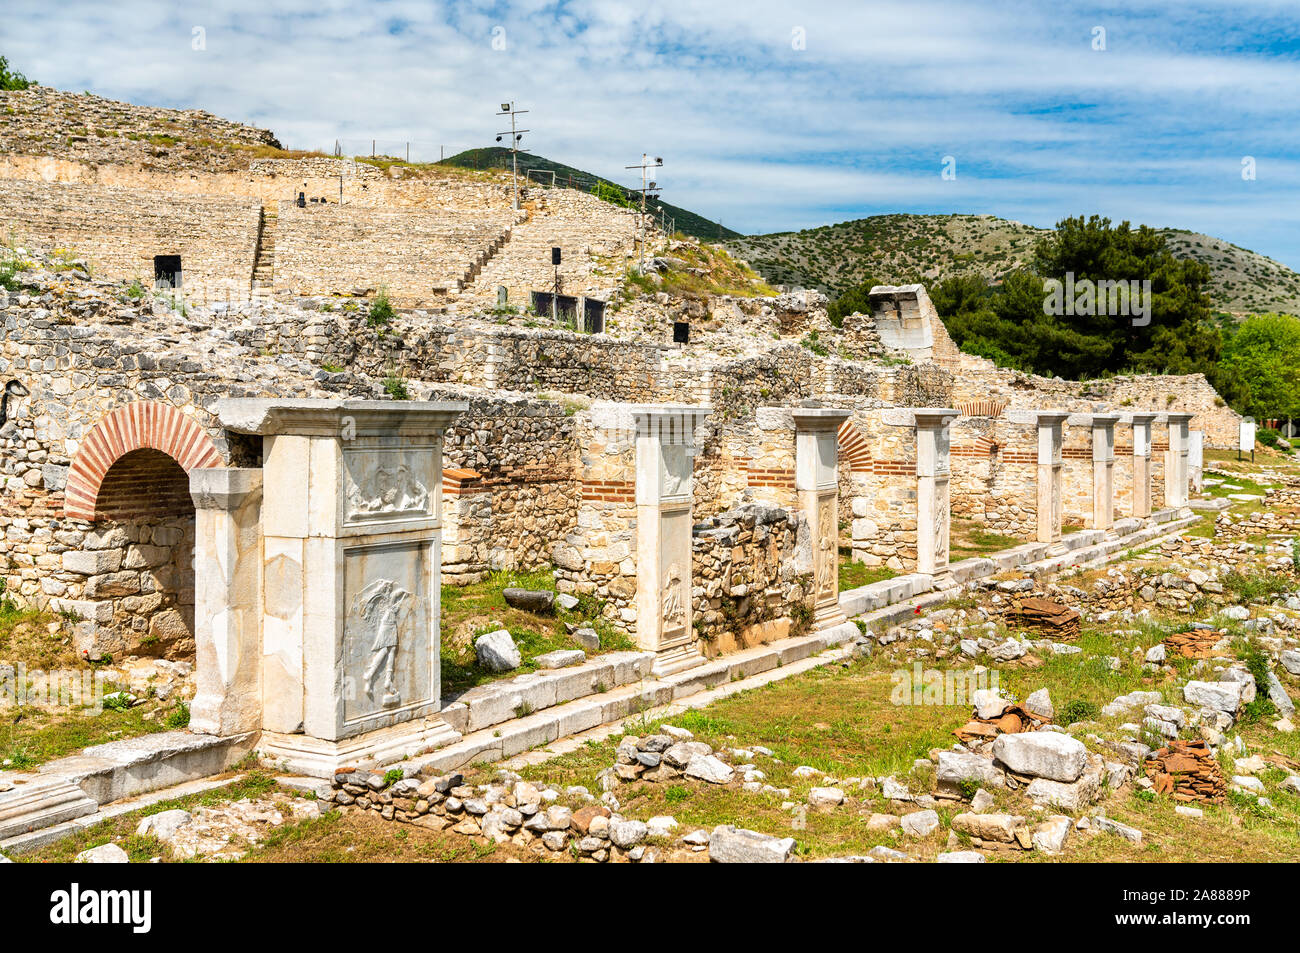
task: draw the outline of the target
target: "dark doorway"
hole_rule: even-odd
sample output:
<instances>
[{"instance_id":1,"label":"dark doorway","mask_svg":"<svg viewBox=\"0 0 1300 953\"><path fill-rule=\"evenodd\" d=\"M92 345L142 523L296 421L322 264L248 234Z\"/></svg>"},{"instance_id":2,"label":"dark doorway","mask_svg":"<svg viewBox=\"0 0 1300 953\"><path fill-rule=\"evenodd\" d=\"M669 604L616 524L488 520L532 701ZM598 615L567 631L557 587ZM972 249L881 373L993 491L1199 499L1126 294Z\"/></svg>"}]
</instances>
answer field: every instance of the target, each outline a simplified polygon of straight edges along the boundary
<instances>
[{"instance_id":1,"label":"dark doorway","mask_svg":"<svg viewBox=\"0 0 1300 953\"><path fill-rule=\"evenodd\" d=\"M684 344L689 342L690 326L688 322L674 322L673 327L673 343Z\"/></svg>"},{"instance_id":2,"label":"dark doorway","mask_svg":"<svg viewBox=\"0 0 1300 953\"><path fill-rule=\"evenodd\" d=\"M557 320L575 328L578 311L578 300L575 296L555 295L557 315Z\"/></svg>"},{"instance_id":3,"label":"dark doorway","mask_svg":"<svg viewBox=\"0 0 1300 953\"><path fill-rule=\"evenodd\" d=\"M585 331L590 334L602 333L604 329L604 322L605 302L597 299L584 298Z\"/></svg>"},{"instance_id":4,"label":"dark doorway","mask_svg":"<svg viewBox=\"0 0 1300 953\"><path fill-rule=\"evenodd\" d=\"M530 291L530 303L535 314L539 316L550 316L552 307L553 294L549 292Z\"/></svg>"},{"instance_id":5,"label":"dark doorway","mask_svg":"<svg viewBox=\"0 0 1300 953\"><path fill-rule=\"evenodd\" d=\"M154 259L154 273L155 287L177 289L181 287L182 275L182 268L181 255L156 255Z\"/></svg>"}]
</instances>

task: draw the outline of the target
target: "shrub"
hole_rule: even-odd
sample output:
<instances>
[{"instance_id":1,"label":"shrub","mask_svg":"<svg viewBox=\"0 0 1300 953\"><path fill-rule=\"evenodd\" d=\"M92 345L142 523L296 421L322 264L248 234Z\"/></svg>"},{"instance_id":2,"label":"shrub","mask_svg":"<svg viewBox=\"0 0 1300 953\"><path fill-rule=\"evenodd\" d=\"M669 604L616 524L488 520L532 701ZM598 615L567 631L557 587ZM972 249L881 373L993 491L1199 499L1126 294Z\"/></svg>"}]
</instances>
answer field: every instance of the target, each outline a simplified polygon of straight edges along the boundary
<instances>
[{"instance_id":1,"label":"shrub","mask_svg":"<svg viewBox=\"0 0 1300 953\"><path fill-rule=\"evenodd\" d=\"M395 316L395 312L392 306L385 288L381 287L376 294L371 303L367 318L367 325L371 327L377 327L388 324Z\"/></svg>"},{"instance_id":2,"label":"shrub","mask_svg":"<svg viewBox=\"0 0 1300 953\"><path fill-rule=\"evenodd\" d=\"M32 80L28 80L22 73L15 70L11 70L5 57L0 56L0 90L12 91L17 90L24 90L36 83Z\"/></svg>"},{"instance_id":3,"label":"shrub","mask_svg":"<svg viewBox=\"0 0 1300 953\"><path fill-rule=\"evenodd\" d=\"M1065 704L1062 708L1060 714L1060 723L1066 725L1078 722L1094 720L1100 713L1099 707L1093 702L1081 699L1075 699Z\"/></svg>"},{"instance_id":4,"label":"shrub","mask_svg":"<svg viewBox=\"0 0 1300 953\"><path fill-rule=\"evenodd\" d=\"M170 730L180 730L188 727L190 719L190 710L188 705L183 702L181 702L165 716L163 721L164 727Z\"/></svg>"},{"instance_id":5,"label":"shrub","mask_svg":"<svg viewBox=\"0 0 1300 953\"><path fill-rule=\"evenodd\" d=\"M393 375L388 375L383 382L383 387L386 393L394 400L410 400L410 395L406 382L403 378Z\"/></svg>"}]
</instances>

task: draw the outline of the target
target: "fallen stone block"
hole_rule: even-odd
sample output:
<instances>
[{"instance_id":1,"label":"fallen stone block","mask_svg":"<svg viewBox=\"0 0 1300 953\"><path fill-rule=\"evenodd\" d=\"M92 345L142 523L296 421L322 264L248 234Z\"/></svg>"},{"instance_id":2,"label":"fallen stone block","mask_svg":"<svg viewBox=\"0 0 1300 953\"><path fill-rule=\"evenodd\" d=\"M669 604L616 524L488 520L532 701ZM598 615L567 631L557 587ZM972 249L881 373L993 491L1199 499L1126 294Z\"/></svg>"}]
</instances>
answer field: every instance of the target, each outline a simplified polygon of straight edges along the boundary
<instances>
[{"instance_id":1,"label":"fallen stone block","mask_svg":"<svg viewBox=\"0 0 1300 953\"><path fill-rule=\"evenodd\" d=\"M992 746L995 759L1017 774L1067 783L1077 781L1087 764L1087 751L1081 741L1056 731L1040 731L999 735Z\"/></svg>"},{"instance_id":2,"label":"fallen stone block","mask_svg":"<svg viewBox=\"0 0 1300 953\"><path fill-rule=\"evenodd\" d=\"M790 860L795 843L793 838L780 838L745 829L739 829L730 825L719 825L712 830L708 838L709 860L716 863L785 863Z\"/></svg>"}]
</instances>

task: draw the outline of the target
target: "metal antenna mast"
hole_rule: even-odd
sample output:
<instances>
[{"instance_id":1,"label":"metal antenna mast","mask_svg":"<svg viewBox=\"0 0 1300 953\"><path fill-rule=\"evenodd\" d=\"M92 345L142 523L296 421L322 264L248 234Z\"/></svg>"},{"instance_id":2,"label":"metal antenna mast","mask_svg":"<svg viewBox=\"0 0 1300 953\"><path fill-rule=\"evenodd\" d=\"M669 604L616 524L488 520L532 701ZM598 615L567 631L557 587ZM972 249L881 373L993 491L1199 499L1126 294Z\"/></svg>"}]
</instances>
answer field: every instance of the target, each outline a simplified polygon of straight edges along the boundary
<instances>
[{"instance_id":1,"label":"metal antenna mast","mask_svg":"<svg viewBox=\"0 0 1300 953\"><path fill-rule=\"evenodd\" d=\"M662 167L663 163L662 157L655 157L652 162L647 154L643 154L641 164L624 167L628 169L641 169L641 189L633 191L639 191L641 196L641 208L638 220L638 243L640 247L639 262L639 271L644 269L644 259L646 204L647 194L652 192L656 194L660 191L655 181L647 181L647 170Z\"/></svg>"}]
</instances>

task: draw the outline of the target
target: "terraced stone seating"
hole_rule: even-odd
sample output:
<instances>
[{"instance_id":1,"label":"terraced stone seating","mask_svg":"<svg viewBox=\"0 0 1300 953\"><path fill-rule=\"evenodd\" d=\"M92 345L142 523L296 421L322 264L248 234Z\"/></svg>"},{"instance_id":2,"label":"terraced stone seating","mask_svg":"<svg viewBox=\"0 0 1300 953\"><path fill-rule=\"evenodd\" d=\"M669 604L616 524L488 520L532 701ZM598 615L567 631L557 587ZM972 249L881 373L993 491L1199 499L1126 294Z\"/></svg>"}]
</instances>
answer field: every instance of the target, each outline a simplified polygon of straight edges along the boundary
<instances>
[{"instance_id":1,"label":"terraced stone seating","mask_svg":"<svg viewBox=\"0 0 1300 953\"><path fill-rule=\"evenodd\" d=\"M393 299L416 304L460 288L471 273L507 236L516 214L509 211L481 211L425 210L309 204L301 209L292 201L279 202L276 248L275 288L301 294L319 294L386 289Z\"/></svg>"}]
</instances>

